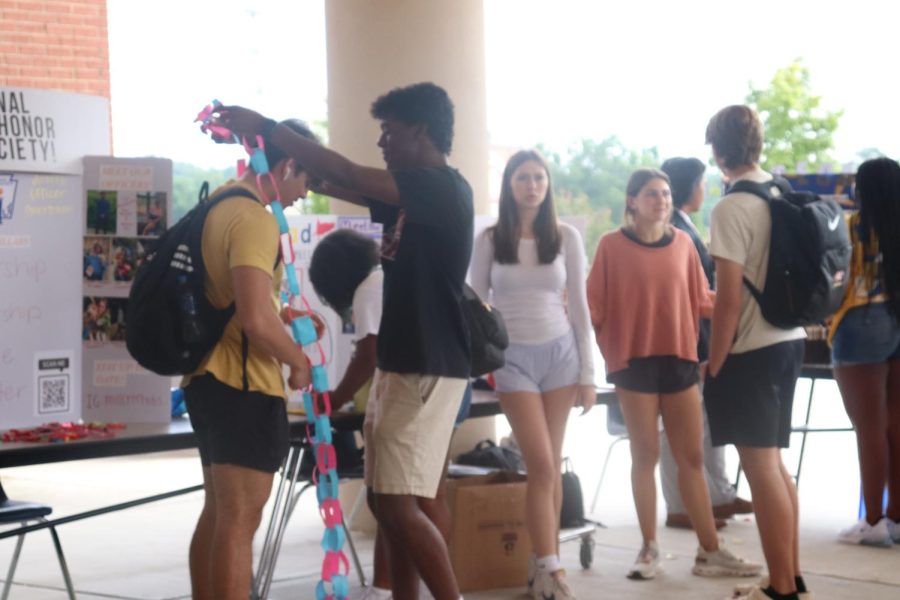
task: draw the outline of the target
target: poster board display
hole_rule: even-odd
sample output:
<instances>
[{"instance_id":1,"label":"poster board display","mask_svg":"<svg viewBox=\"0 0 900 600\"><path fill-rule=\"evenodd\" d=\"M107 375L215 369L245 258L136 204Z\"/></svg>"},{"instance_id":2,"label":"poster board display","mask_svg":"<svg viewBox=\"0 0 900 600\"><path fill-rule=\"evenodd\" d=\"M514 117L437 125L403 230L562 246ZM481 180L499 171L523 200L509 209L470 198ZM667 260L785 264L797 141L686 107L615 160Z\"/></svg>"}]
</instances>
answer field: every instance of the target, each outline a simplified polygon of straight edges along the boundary
<instances>
[{"instance_id":1,"label":"poster board display","mask_svg":"<svg viewBox=\"0 0 900 600\"><path fill-rule=\"evenodd\" d=\"M80 286L80 257L72 250L80 245L81 200L81 179L77 176L0 172L0 211L4 217L0 221L0 357L0 429L32 426L51 421L68 421L79 418L81 412L80 311L78 290Z\"/></svg>"},{"instance_id":2,"label":"poster board display","mask_svg":"<svg viewBox=\"0 0 900 600\"><path fill-rule=\"evenodd\" d=\"M825 199L833 199L846 210L855 210L854 196L855 192L855 174L843 173L841 174L788 174L782 175L791 185L794 190L814 193Z\"/></svg>"},{"instance_id":3,"label":"poster board display","mask_svg":"<svg viewBox=\"0 0 900 600\"><path fill-rule=\"evenodd\" d=\"M145 254L147 247L167 229L172 211L172 162L166 159L140 158L84 157L83 208L78 230L82 235L77 245L81 266L81 297L79 302L82 346L83 418L89 421L168 422L171 414L170 380L143 369L130 357L125 346L125 310L132 279Z\"/></svg>"}]
</instances>

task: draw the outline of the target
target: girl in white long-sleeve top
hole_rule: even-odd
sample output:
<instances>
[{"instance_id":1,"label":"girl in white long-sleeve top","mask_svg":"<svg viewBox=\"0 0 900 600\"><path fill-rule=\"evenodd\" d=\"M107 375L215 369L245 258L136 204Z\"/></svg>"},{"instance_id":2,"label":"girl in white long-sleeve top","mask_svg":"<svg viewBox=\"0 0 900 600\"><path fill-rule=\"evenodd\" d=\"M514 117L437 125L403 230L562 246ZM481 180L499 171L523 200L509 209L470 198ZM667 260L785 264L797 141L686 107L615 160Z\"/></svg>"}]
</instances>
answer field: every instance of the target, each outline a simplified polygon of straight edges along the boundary
<instances>
[{"instance_id":1,"label":"girl in white long-sleeve top","mask_svg":"<svg viewBox=\"0 0 900 600\"><path fill-rule=\"evenodd\" d=\"M502 182L498 223L481 233L475 240L471 271L472 288L502 312L511 342L505 354L506 366L494 373L499 400L521 449L528 472L526 520L535 557L529 568L529 593L537 599L567 600L574 597L565 582L558 555L558 537L561 500L561 454L567 419L572 408L579 404L586 412L595 402L594 375L592 357L592 332L585 290L586 260L581 236L574 227L557 221L546 161L537 151L523 149L512 156L505 167Z\"/></svg>"}]
</instances>

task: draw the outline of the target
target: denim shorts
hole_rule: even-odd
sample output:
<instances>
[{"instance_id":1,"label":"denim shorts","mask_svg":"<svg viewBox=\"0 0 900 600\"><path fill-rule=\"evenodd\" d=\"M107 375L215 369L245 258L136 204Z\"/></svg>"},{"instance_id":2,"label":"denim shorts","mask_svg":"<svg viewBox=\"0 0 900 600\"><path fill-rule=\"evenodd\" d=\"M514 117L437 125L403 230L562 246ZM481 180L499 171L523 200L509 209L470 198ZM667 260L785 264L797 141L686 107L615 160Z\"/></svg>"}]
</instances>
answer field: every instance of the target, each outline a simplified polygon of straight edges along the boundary
<instances>
[{"instance_id":1,"label":"denim shorts","mask_svg":"<svg viewBox=\"0 0 900 600\"><path fill-rule=\"evenodd\" d=\"M885 303L875 303L850 309L840 321L832 338L832 362L836 365L844 365L878 363L900 359L900 323L893 319Z\"/></svg>"},{"instance_id":2,"label":"denim shorts","mask_svg":"<svg viewBox=\"0 0 900 600\"><path fill-rule=\"evenodd\" d=\"M573 330L571 330L562 336L544 343L531 345L511 343L505 351L505 365L494 374L497 392L529 392L542 393L577 384L580 378L580 359Z\"/></svg>"}]
</instances>

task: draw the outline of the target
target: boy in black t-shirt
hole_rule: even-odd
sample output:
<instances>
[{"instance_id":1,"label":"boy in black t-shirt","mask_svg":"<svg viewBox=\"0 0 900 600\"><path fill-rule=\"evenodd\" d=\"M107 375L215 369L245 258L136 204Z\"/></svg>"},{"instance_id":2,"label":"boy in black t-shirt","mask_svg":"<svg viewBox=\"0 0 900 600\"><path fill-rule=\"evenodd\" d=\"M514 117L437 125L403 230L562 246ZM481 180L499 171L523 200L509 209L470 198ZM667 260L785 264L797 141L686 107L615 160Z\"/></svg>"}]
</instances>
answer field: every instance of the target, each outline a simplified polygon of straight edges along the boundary
<instances>
[{"instance_id":1,"label":"boy in black t-shirt","mask_svg":"<svg viewBox=\"0 0 900 600\"><path fill-rule=\"evenodd\" d=\"M432 83L421 83L394 90L374 101L371 114L382 123L379 141L388 170L364 167L308 141L259 114L240 107L223 107L217 114L230 130L243 135L263 134L324 182L320 191L369 208L373 219L385 226L381 257L384 274L384 304L377 345L376 391L379 407L374 422L376 518L389 537L393 591L396 597L417 597L419 575L437 600L457 599L459 594L441 529L448 526L446 510L434 523L420 508L416 498L435 498L448 450L450 437L470 370L469 337L460 305L462 289L471 254L474 215L471 188L459 172L447 165L453 136L453 105L445 91Z\"/></svg>"}]
</instances>

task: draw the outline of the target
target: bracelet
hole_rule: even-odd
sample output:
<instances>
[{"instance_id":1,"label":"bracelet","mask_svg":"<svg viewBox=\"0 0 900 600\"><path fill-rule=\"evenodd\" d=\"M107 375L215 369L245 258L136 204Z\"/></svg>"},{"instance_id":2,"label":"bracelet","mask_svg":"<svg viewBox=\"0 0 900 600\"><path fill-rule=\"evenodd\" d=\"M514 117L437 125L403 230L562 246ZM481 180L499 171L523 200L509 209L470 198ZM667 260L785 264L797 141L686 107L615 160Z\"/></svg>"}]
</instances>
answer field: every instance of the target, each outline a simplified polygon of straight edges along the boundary
<instances>
[{"instance_id":1,"label":"bracelet","mask_svg":"<svg viewBox=\"0 0 900 600\"><path fill-rule=\"evenodd\" d=\"M275 119L266 118L263 122L260 133L265 139L268 139L271 134L272 130L277 126L277 121L273 120Z\"/></svg>"}]
</instances>

